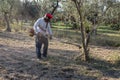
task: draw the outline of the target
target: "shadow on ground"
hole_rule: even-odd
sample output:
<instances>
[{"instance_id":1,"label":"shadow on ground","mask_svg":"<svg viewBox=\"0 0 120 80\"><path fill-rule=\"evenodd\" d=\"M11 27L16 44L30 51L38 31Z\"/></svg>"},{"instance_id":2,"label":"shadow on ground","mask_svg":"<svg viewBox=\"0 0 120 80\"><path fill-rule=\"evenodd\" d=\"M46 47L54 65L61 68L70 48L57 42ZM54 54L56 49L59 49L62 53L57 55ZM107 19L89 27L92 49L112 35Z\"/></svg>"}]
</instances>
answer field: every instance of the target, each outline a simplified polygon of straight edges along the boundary
<instances>
[{"instance_id":1,"label":"shadow on ground","mask_svg":"<svg viewBox=\"0 0 120 80\"><path fill-rule=\"evenodd\" d=\"M91 59L91 61L89 63L81 61L76 61L72 58L76 55L77 52L73 51L58 49L52 49L48 50L50 51L47 59L45 59L37 60L36 57L35 50L30 48L28 48L22 47L24 48L16 47L12 47L8 45L6 45L0 44L0 77L1 77L6 80L100 80L98 79L104 76L114 78L119 78L120 74L120 70L119 65L112 64L109 62L104 61L99 59ZM20 38L19 36L15 36L13 33L11 36L5 36L2 34L0 34L0 37L4 38L15 39L24 41L28 37L24 37ZM94 73L98 75L93 75ZM13 36L15 37L12 37Z\"/></svg>"},{"instance_id":2,"label":"shadow on ground","mask_svg":"<svg viewBox=\"0 0 120 80\"><path fill-rule=\"evenodd\" d=\"M77 70L73 68L69 68L72 60L68 59L70 58L65 57L62 55L55 55L49 54L48 58L47 59L37 60L35 56L35 52L33 50L26 48L21 49L9 46L3 45L1 45L0 48L0 52L3 52L0 55L0 77L2 77L4 79L9 80L13 79L18 80L79 80L77 79L86 80L96 80L97 78L98 77L83 75L84 74L79 74L76 72ZM57 52L60 52L58 51L64 52L64 50L52 50ZM55 54L57 53L52 52ZM68 66L67 67L67 68L64 67ZM70 51L69 53L71 54ZM52 53L51 51L50 53ZM26 51L28 52L25 52Z\"/></svg>"}]
</instances>

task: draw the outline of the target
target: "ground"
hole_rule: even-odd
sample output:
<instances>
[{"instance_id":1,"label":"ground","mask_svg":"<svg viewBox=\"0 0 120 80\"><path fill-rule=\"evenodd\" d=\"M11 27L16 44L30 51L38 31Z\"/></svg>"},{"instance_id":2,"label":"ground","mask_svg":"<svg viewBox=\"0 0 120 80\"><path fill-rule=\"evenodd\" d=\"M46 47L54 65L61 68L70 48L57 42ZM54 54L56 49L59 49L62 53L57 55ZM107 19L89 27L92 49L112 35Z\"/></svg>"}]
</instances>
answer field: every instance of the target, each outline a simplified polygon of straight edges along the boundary
<instances>
[{"instance_id":1,"label":"ground","mask_svg":"<svg viewBox=\"0 0 120 80\"><path fill-rule=\"evenodd\" d=\"M74 58L77 56L80 54L81 54L79 48L73 45L62 43L54 39L50 41L49 45L48 56L46 59L38 60L36 58L35 48L34 37L29 37L27 34L23 33L16 33L10 32L12 33L6 32L0 32L0 80L120 80L120 66L111 61L111 57L113 53L119 56L120 51L119 48L103 47L91 45L90 51L93 58L90 62L78 61Z\"/></svg>"}]
</instances>

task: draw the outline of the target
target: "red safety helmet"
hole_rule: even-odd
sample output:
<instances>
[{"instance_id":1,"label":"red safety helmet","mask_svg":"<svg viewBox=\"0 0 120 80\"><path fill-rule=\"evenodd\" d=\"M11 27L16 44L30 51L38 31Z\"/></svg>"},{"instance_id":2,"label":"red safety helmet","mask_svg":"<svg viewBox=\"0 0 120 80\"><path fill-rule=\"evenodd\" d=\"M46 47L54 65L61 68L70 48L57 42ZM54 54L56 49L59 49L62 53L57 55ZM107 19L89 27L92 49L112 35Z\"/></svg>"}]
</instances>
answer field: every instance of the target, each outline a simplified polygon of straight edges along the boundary
<instances>
[{"instance_id":1,"label":"red safety helmet","mask_svg":"<svg viewBox=\"0 0 120 80\"><path fill-rule=\"evenodd\" d=\"M46 13L45 16L45 17L49 17L47 18L51 19L54 17L49 13Z\"/></svg>"}]
</instances>

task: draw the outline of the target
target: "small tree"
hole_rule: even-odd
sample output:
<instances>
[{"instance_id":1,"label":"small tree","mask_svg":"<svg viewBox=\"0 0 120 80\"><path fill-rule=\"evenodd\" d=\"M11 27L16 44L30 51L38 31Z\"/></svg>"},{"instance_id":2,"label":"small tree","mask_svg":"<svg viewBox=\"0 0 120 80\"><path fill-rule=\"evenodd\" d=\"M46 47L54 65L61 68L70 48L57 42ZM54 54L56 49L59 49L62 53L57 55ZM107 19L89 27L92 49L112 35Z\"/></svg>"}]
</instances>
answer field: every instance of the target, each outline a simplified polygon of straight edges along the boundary
<instances>
[{"instance_id":1,"label":"small tree","mask_svg":"<svg viewBox=\"0 0 120 80\"><path fill-rule=\"evenodd\" d=\"M10 5L10 1L8 0L0 0L0 11L3 13L6 24L6 28L7 26L6 31L12 32L11 31L11 30L9 22L9 17L8 17L10 12L12 8L12 5Z\"/></svg>"},{"instance_id":2,"label":"small tree","mask_svg":"<svg viewBox=\"0 0 120 80\"><path fill-rule=\"evenodd\" d=\"M80 22L79 20L81 33L82 41L83 50L85 61L89 61L89 52L88 45L90 37L90 34L91 32L88 33L87 36L86 36L84 24L84 19L85 21L82 10L83 6L83 0L72 0L75 4L77 11L79 15L79 18Z\"/></svg>"}]
</instances>

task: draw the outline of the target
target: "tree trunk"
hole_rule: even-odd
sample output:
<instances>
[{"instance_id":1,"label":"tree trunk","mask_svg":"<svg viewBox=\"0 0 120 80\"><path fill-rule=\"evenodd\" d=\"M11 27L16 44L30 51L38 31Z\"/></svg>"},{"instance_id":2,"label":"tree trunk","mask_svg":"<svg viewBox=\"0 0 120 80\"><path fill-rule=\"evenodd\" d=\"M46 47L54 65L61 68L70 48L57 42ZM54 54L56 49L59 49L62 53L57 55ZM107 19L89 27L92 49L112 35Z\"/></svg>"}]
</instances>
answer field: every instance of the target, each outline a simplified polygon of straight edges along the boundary
<instances>
[{"instance_id":1,"label":"tree trunk","mask_svg":"<svg viewBox=\"0 0 120 80\"><path fill-rule=\"evenodd\" d=\"M84 27L82 17L81 13L80 16L81 22L80 26L81 25L80 29L81 27L80 31L81 30L82 43L84 53L85 61L89 61L89 54L88 45L86 45L87 41L85 37L85 33L84 30L85 32Z\"/></svg>"},{"instance_id":2,"label":"tree trunk","mask_svg":"<svg viewBox=\"0 0 120 80\"><path fill-rule=\"evenodd\" d=\"M83 17L81 8L82 4L82 2L77 2L74 0L73 0L76 6L77 10L79 14L80 20L80 26L81 30L80 28L81 32L82 42L83 50L85 61L89 61L89 53L88 47L87 43L88 45L85 35L86 37L85 32L83 22ZM81 3L81 4L80 5L80 3Z\"/></svg>"},{"instance_id":3,"label":"tree trunk","mask_svg":"<svg viewBox=\"0 0 120 80\"><path fill-rule=\"evenodd\" d=\"M6 31L11 32L11 30L8 18L6 11L4 14L4 18L6 23Z\"/></svg>"},{"instance_id":4,"label":"tree trunk","mask_svg":"<svg viewBox=\"0 0 120 80\"><path fill-rule=\"evenodd\" d=\"M93 27L94 31L93 32L95 36L96 34L97 36L97 24L95 24L93 25L94 29Z\"/></svg>"}]
</instances>

